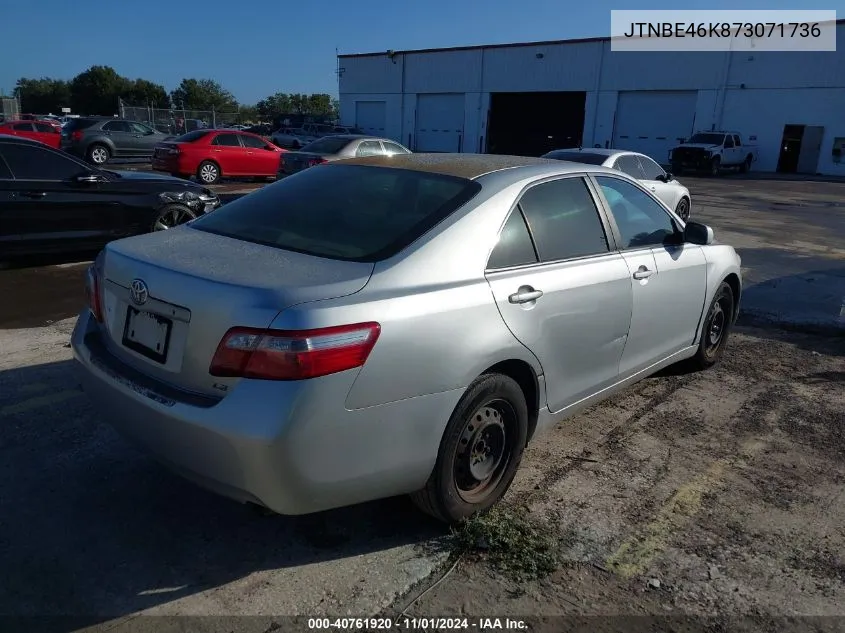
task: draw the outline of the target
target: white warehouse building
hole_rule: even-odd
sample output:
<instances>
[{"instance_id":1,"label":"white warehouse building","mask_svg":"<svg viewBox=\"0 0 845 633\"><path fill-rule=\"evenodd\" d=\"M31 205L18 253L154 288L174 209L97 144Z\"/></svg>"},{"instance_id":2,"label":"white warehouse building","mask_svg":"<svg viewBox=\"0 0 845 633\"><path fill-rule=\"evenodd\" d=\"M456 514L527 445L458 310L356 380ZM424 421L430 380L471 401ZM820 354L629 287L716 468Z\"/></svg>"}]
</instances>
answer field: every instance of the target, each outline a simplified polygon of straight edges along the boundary
<instances>
[{"instance_id":1,"label":"white warehouse building","mask_svg":"<svg viewBox=\"0 0 845 633\"><path fill-rule=\"evenodd\" d=\"M696 131L735 130L758 148L758 159L752 170L845 175L845 25L845 19L836 23L838 52L612 52L609 38L338 55L339 95L342 122L372 134L393 138L417 152L476 152L539 155L553 148L604 146L643 152L666 164L670 148Z\"/></svg>"}]
</instances>

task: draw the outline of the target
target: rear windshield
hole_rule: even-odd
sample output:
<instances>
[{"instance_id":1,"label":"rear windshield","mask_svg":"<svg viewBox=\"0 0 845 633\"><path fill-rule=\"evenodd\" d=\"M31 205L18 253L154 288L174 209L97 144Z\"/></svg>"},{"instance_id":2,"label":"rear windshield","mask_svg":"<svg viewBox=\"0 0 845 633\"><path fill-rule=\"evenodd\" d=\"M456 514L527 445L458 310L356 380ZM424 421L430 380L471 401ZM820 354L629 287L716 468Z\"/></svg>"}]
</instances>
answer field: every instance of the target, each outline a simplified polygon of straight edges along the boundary
<instances>
[{"instance_id":1,"label":"rear windshield","mask_svg":"<svg viewBox=\"0 0 845 633\"><path fill-rule=\"evenodd\" d=\"M316 140L304 146L300 151L321 154L334 154L339 152L351 142L350 139L326 137L326 138Z\"/></svg>"},{"instance_id":2,"label":"rear windshield","mask_svg":"<svg viewBox=\"0 0 845 633\"><path fill-rule=\"evenodd\" d=\"M65 130L70 131L86 129L90 127L99 121L99 119L83 118L77 118L73 119L70 119L65 126Z\"/></svg>"},{"instance_id":3,"label":"rear windshield","mask_svg":"<svg viewBox=\"0 0 845 633\"><path fill-rule=\"evenodd\" d=\"M715 145L721 145L724 139L724 135L722 134L702 133L693 135L686 143Z\"/></svg>"},{"instance_id":4,"label":"rear windshield","mask_svg":"<svg viewBox=\"0 0 845 633\"><path fill-rule=\"evenodd\" d=\"M206 136L210 133L210 130L196 130L182 135L175 138L172 142L183 142L188 143L196 141Z\"/></svg>"},{"instance_id":5,"label":"rear windshield","mask_svg":"<svg viewBox=\"0 0 845 633\"><path fill-rule=\"evenodd\" d=\"M322 165L305 170L226 205L191 223L193 228L233 238L331 259L366 262L375 262L392 256L413 242L472 198L482 188L477 182L455 177L403 169L356 165Z\"/></svg>"},{"instance_id":6,"label":"rear windshield","mask_svg":"<svg viewBox=\"0 0 845 633\"><path fill-rule=\"evenodd\" d=\"M608 159L608 156L594 153L559 151L553 151L545 155L544 158L575 162L585 164L600 165Z\"/></svg>"}]
</instances>

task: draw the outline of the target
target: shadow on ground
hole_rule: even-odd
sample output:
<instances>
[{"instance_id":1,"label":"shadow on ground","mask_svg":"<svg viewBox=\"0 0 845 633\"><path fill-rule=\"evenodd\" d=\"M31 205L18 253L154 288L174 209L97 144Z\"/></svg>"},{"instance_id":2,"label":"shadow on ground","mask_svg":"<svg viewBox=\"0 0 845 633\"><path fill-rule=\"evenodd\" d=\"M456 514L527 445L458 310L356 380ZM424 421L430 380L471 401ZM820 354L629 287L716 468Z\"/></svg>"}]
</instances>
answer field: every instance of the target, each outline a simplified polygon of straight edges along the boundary
<instances>
[{"instance_id":1,"label":"shadow on ground","mask_svg":"<svg viewBox=\"0 0 845 633\"><path fill-rule=\"evenodd\" d=\"M331 561L340 561L409 544L419 544L443 533L443 527L427 520L404 497L302 517L261 516L249 508L208 493L170 474L147 456L135 451L92 414L83 393L33 412L9 402L19 393L34 393L40 384L47 398L77 390L71 360L0 372L0 545L0 569L6 570L0 583L0 615L81 616L72 626L90 625L222 586L263 570L284 570ZM295 595L327 591L333 580L331 568L297 579L296 572L273 579Z\"/></svg>"}]
</instances>

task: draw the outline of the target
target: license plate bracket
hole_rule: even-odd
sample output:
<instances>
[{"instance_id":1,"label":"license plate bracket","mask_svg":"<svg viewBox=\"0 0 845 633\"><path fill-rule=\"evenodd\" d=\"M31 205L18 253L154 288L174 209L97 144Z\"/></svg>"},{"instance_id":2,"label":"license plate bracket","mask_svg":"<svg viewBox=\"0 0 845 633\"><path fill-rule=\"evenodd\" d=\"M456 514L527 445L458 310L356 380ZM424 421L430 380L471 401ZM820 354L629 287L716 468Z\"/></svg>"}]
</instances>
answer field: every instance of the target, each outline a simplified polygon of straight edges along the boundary
<instances>
[{"instance_id":1,"label":"license plate bracket","mask_svg":"<svg viewBox=\"0 0 845 633\"><path fill-rule=\"evenodd\" d=\"M127 348L154 361L162 364L166 362L173 324L171 320L148 312L141 311L129 306L127 311L122 340L122 344Z\"/></svg>"}]
</instances>

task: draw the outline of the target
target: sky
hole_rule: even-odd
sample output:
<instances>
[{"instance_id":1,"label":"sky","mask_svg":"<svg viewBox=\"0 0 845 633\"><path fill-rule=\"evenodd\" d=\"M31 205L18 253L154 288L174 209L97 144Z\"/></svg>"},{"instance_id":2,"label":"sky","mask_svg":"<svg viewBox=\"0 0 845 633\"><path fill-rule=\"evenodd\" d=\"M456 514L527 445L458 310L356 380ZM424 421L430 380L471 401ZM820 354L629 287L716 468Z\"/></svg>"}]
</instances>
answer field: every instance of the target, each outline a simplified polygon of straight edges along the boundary
<instances>
[{"instance_id":1,"label":"sky","mask_svg":"<svg viewBox=\"0 0 845 633\"><path fill-rule=\"evenodd\" d=\"M845 0L792 0L746 0L739 4L734 0L643 2L620 0L614 2L573 0L429 0L423 2L375 0L321 0L296 4L272 0L250 0L242 5L231 0L207 0L200 2L157 0L129 3L119 0L40 0L36 3L0 0L0 42L4 43L0 68L0 93L11 93L19 77L49 77L69 79L94 64L111 66L123 76L153 80L172 91L184 77L213 78L247 105L276 92L337 94L336 51L342 54L607 36L610 28L610 10L665 9L796 9L837 10L839 18L845 18Z\"/></svg>"}]
</instances>

